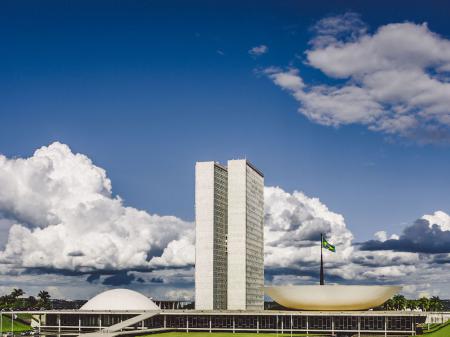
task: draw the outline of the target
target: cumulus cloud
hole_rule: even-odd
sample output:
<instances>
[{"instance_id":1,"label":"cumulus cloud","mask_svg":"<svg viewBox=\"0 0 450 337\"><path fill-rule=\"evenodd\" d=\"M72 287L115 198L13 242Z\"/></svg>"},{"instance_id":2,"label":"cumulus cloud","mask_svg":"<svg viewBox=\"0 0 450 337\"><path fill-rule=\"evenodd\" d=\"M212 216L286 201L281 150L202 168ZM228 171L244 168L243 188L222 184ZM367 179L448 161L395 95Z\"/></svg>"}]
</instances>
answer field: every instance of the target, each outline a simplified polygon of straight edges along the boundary
<instances>
[{"instance_id":1,"label":"cumulus cloud","mask_svg":"<svg viewBox=\"0 0 450 337\"><path fill-rule=\"evenodd\" d=\"M388 239L382 235L378 235L377 240L373 240L366 242L361 245L361 250L388 250L408 252L414 252L438 254L439 253L450 253L450 216L443 211L438 211L433 214L424 216L405 228L400 236L395 236Z\"/></svg>"},{"instance_id":2,"label":"cumulus cloud","mask_svg":"<svg viewBox=\"0 0 450 337\"><path fill-rule=\"evenodd\" d=\"M388 240L388 235L386 231L379 231L375 233L374 236L376 240L383 242L387 240ZM396 234L392 234L389 238L389 239L394 240L398 240L399 238L400 237Z\"/></svg>"},{"instance_id":3,"label":"cumulus cloud","mask_svg":"<svg viewBox=\"0 0 450 337\"><path fill-rule=\"evenodd\" d=\"M324 234L328 240L336 246L336 253L325 252L325 267L328 282L361 283L382 283L395 281L412 274L416 271L416 264L420 261L418 253L403 253L384 251L361 251L358 246L353 244L353 235L346 225L344 217L340 214L333 212L317 198L311 198L298 191L290 193L278 187L265 187L265 266L267 282L278 284L295 284L316 283L318 278L320 257L320 233ZM387 238L387 233L379 233L382 239Z\"/></svg>"},{"instance_id":4,"label":"cumulus cloud","mask_svg":"<svg viewBox=\"0 0 450 337\"><path fill-rule=\"evenodd\" d=\"M318 124L337 127L341 125L356 124L365 125L371 130L424 142L448 141L450 133L450 41L431 31L426 24L398 23L381 26L373 33L369 33L365 25L355 13L349 13L344 15L326 18L318 22L313 28L314 36L310 42L310 49L305 51L307 65L321 71L331 79L323 84L305 84L298 69L286 69L268 68L265 72L277 85L286 90L300 103L299 112ZM303 84L291 86L293 82ZM283 78L290 78L287 82Z\"/></svg>"},{"instance_id":5,"label":"cumulus cloud","mask_svg":"<svg viewBox=\"0 0 450 337\"><path fill-rule=\"evenodd\" d=\"M450 241L446 241L446 233L438 232L442 237L438 245L434 242L436 235L427 235L435 230L437 225L443 232L450 224L450 218L446 213L438 211L431 215L426 215L417 222L426 225L428 229L421 233L407 228L401 235L393 234L389 235L384 231L377 232L374 240L360 244L353 242L353 236L346 224L343 216L330 210L317 198L311 198L300 192L296 191L289 193L278 187L265 187L265 266L266 282L273 284L314 284L318 282L320 254L320 233L324 233L329 241L336 245L336 253L325 252L324 259L327 283L362 284L400 284L406 286L406 294L414 297L413 290L417 290L416 294L426 292L434 295L449 296L449 290L442 281L450 277L450 272L440 266L450 263L450 254L439 253L441 248L450 246ZM396 249L392 247L404 241L406 235L411 240L415 237L415 242L411 249ZM435 247L436 244L440 249L426 249L423 247Z\"/></svg>"},{"instance_id":6,"label":"cumulus cloud","mask_svg":"<svg viewBox=\"0 0 450 337\"><path fill-rule=\"evenodd\" d=\"M66 144L54 143L39 149L29 158L10 158L0 156L0 223L3 232L8 234L4 249L0 251L0 289L19 286L32 294L51 284L56 294L61 293L73 298L86 298L108 286L126 285L156 298L192 297L195 250L194 225L176 217L156 215L124 205L123 201L112 193L112 185L105 171L84 155L74 153ZM450 216L441 211L423 217L407 228L398 236L381 231L375 234L375 240L356 245L343 216L331 210L317 198L310 197L299 191L288 192L279 187L265 187L265 270L267 283L280 284L317 283L320 252L320 233L324 234L330 242L336 245L336 253L325 252L326 282L355 283L403 283L406 278L408 290L416 289L433 293L432 289L450 276L440 267L450 263ZM288 76L280 77L280 82L295 88L303 85ZM85 297L79 290L82 283L86 289ZM41 283L35 283L36 273L40 274ZM430 287L418 286L430 283Z\"/></svg>"},{"instance_id":7,"label":"cumulus cloud","mask_svg":"<svg viewBox=\"0 0 450 337\"><path fill-rule=\"evenodd\" d=\"M9 266L9 272L13 267L24 268L53 268L57 270L75 270L85 272L99 270L118 270L138 268L151 268L155 266L178 264L190 265L194 263L193 254L186 253L179 257L176 252L193 250L193 224L172 216L161 216L125 206L121 198L112 194L111 182L103 169L95 165L85 155L73 153L67 145L56 142L47 147L40 148L29 158L8 158L0 155L0 216L12 224L4 250L0 252L0 263Z\"/></svg>"},{"instance_id":8,"label":"cumulus cloud","mask_svg":"<svg viewBox=\"0 0 450 337\"><path fill-rule=\"evenodd\" d=\"M296 265L299 261L317 261L319 257L320 245L320 234L322 233L337 246L337 254L332 258L337 259L345 258L352 252L351 243L353 236L346 226L342 215L332 212L317 198L309 198L301 192L296 191L289 193L278 187L265 187L265 260L266 266L288 267Z\"/></svg>"},{"instance_id":9,"label":"cumulus cloud","mask_svg":"<svg viewBox=\"0 0 450 337\"><path fill-rule=\"evenodd\" d=\"M247 52L254 57L262 55L268 52L268 48L267 46L263 44L263 45L256 46L252 48Z\"/></svg>"}]
</instances>

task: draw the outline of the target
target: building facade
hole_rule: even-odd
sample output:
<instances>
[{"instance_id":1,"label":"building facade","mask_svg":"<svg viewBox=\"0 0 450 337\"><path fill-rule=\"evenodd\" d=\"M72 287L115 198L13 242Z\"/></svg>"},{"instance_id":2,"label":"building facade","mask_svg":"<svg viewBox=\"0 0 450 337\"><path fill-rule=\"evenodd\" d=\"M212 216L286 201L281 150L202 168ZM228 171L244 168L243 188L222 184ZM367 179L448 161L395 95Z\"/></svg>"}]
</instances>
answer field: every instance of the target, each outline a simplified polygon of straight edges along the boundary
<instances>
[{"instance_id":1,"label":"building facade","mask_svg":"<svg viewBox=\"0 0 450 337\"><path fill-rule=\"evenodd\" d=\"M196 220L196 257L195 280L195 306L197 310L259 310L264 308L264 256L263 248L264 178L262 173L246 160L229 160L227 168L215 162L196 162L195 206Z\"/></svg>"},{"instance_id":2,"label":"building facade","mask_svg":"<svg viewBox=\"0 0 450 337\"><path fill-rule=\"evenodd\" d=\"M227 309L227 247L226 243L227 229L227 191L228 185L226 168L214 162L196 162L195 179L195 206L196 228L196 242L195 297L196 309L203 310L223 310Z\"/></svg>"},{"instance_id":3,"label":"building facade","mask_svg":"<svg viewBox=\"0 0 450 337\"><path fill-rule=\"evenodd\" d=\"M80 335L84 333L95 332L104 333L113 332L120 336L120 329L124 329L124 334L129 334L133 331L140 335L154 332L174 331L235 332L275 333L290 336L294 334L305 334L335 336L339 337L388 336L397 337L402 336L406 337L420 333L419 325L425 322L428 313L409 311L359 311L344 312L270 311L249 311L245 312L221 311L211 311L207 312L192 310L162 310L158 312L121 312L107 311L103 312L61 311L53 311L32 313L38 323L38 329L40 333L50 335Z\"/></svg>"},{"instance_id":4,"label":"building facade","mask_svg":"<svg viewBox=\"0 0 450 337\"><path fill-rule=\"evenodd\" d=\"M264 306L264 249L263 228L264 206L264 175L246 160L229 160L228 165L228 284L228 310L262 310Z\"/></svg>"}]
</instances>

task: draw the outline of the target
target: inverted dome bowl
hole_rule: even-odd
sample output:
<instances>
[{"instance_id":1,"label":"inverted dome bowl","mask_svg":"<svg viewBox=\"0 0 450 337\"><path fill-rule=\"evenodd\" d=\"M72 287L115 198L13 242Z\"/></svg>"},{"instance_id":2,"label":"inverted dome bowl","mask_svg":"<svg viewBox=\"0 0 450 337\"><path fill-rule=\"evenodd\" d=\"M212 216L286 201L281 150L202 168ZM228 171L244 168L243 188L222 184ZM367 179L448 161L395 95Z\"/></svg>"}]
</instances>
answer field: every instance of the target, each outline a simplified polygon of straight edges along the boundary
<instances>
[{"instance_id":1,"label":"inverted dome bowl","mask_svg":"<svg viewBox=\"0 0 450 337\"><path fill-rule=\"evenodd\" d=\"M265 287L265 294L269 296L277 303L287 308L309 310L330 310L334 311L347 310L366 310L380 305L397 293L401 290L401 286L374 286L352 285L304 285L300 286L269 286Z\"/></svg>"}]
</instances>

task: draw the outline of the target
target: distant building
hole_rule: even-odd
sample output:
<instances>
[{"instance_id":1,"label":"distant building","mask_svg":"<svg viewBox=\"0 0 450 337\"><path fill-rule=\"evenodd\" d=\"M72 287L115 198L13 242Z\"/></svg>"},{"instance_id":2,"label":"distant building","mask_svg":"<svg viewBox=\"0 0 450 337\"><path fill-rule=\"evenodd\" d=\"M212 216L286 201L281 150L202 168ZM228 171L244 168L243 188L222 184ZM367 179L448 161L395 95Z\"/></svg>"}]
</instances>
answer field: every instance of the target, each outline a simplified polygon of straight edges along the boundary
<instances>
[{"instance_id":1,"label":"distant building","mask_svg":"<svg viewBox=\"0 0 450 337\"><path fill-rule=\"evenodd\" d=\"M263 193L264 183L263 174L246 160L230 160L227 167L214 162L196 162L195 204L196 218L196 259L195 282L195 306L197 310L258 310L264 308L264 278L263 225L264 199Z\"/></svg>"}]
</instances>

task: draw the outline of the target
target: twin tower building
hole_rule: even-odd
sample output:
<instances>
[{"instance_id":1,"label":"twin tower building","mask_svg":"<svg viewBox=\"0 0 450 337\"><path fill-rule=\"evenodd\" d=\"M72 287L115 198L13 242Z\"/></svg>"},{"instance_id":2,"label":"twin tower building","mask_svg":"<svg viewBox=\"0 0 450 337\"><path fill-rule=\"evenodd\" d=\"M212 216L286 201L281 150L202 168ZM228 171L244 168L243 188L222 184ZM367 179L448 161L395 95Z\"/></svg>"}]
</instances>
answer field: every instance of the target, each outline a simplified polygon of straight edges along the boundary
<instances>
[{"instance_id":1,"label":"twin tower building","mask_svg":"<svg viewBox=\"0 0 450 337\"><path fill-rule=\"evenodd\" d=\"M260 310L264 308L264 252L263 229L264 207L264 175L247 160L229 160L227 168L215 162L197 162L195 172L196 177L195 186L196 248L195 285L195 306L197 310Z\"/></svg>"}]
</instances>

